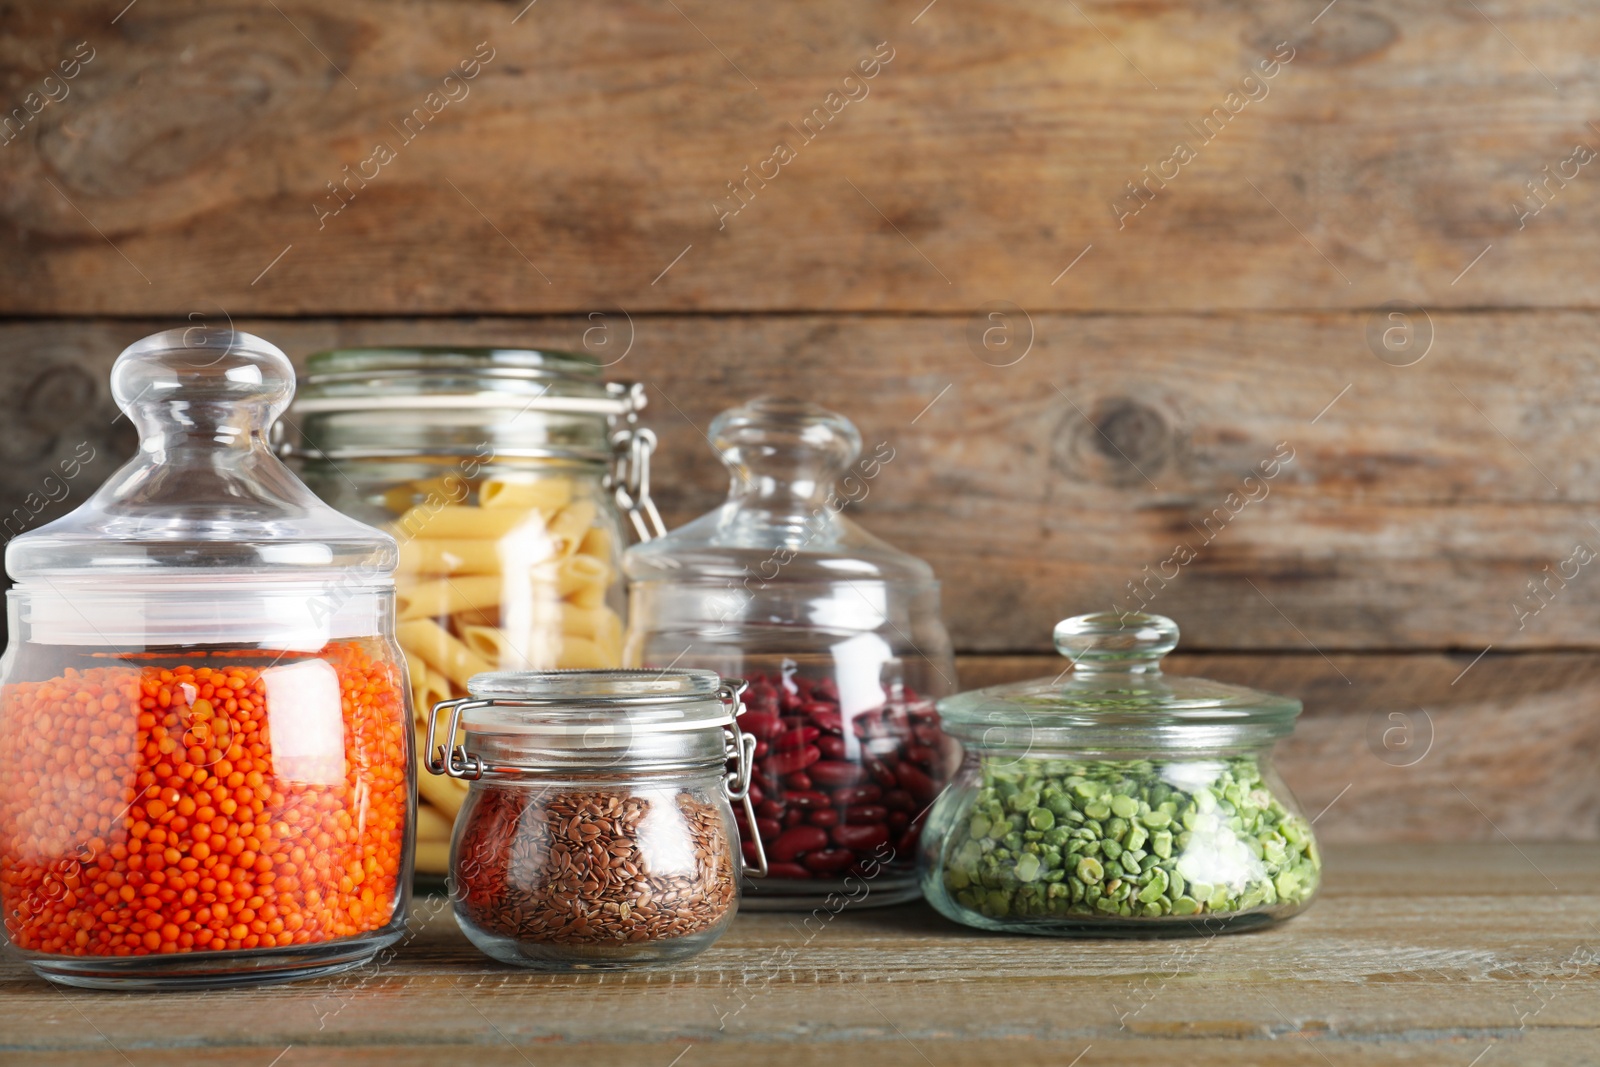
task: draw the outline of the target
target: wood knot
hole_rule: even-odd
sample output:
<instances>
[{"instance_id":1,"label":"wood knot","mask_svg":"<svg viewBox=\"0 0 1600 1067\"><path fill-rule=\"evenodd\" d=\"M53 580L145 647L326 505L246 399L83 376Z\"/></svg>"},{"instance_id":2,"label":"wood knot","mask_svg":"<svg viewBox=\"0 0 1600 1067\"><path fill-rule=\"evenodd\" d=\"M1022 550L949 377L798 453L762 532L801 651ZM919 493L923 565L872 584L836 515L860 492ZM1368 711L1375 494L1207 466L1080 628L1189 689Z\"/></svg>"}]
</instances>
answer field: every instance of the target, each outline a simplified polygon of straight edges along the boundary
<instances>
[{"instance_id":1,"label":"wood knot","mask_svg":"<svg viewBox=\"0 0 1600 1067\"><path fill-rule=\"evenodd\" d=\"M1170 418L1151 404L1126 397L1111 397L1094 402L1093 407L1066 408L1054 436L1051 461L1053 468L1068 476L1120 487L1146 486L1167 466L1178 445Z\"/></svg>"}]
</instances>

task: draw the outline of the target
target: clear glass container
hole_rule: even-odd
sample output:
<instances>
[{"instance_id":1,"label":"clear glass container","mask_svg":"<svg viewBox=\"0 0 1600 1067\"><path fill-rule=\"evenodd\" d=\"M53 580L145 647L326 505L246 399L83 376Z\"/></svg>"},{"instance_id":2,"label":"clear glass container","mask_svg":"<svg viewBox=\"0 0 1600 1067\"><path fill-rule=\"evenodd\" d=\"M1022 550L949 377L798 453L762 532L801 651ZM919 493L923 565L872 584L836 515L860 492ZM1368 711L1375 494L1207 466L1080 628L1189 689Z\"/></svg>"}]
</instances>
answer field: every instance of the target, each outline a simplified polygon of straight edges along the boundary
<instances>
[{"instance_id":1,"label":"clear glass container","mask_svg":"<svg viewBox=\"0 0 1600 1067\"><path fill-rule=\"evenodd\" d=\"M10 641L0 665L0 903L10 944L40 975L65 984L113 989L243 984L325 973L363 963L400 936L409 897L414 771L406 679L394 636L394 540L324 505L274 457L266 433L292 397L295 376L283 352L257 337L229 331L176 330L146 338L123 351L111 372L112 393L140 433L140 451L77 510L8 544Z\"/></svg>"},{"instance_id":2,"label":"clear glass container","mask_svg":"<svg viewBox=\"0 0 1600 1067\"><path fill-rule=\"evenodd\" d=\"M312 490L340 511L391 532L399 544L398 629L420 718L434 703L465 695L468 678L492 670L620 667L625 603L620 565L626 511L636 536L647 537L661 527L648 496L648 462L655 438L635 424L644 390L601 380L599 364L585 355L510 349L384 348L338 350L312 355L284 445ZM467 796L464 781L421 775L417 871L442 876L447 869L451 824Z\"/></svg>"},{"instance_id":3,"label":"clear glass container","mask_svg":"<svg viewBox=\"0 0 1600 1067\"><path fill-rule=\"evenodd\" d=\"M954 767L955 751L940 732L933 699L955 688L953 654L939 612L939 587L929 566L870 535L841 513L865 497L895 453L884 443L863 460L861 435L846 418L803 401L765 398L722 413L710 426L710 438L733 478L726 504L651 543L629 549L623 562L630 582L630 622L624 657L629 666L695 666L746 679L744 729L759 739L754 776L755 818L743 828L748 859L759 836L770 860L770 878L746 886L746 908L811 908L838 895L873 906L916 897L915 848L921 817Z\"/></svg>"},{"instance_id":4,"label":"clear glass container","mask_svg":"<svg viewBox=\"0 0 1600 1067\"><path fill-rule=\"evenodd\" d=\"M749 808L748 785L754 739L741 735L736 724L738 683L726 684L711 671L596 671L497 672L472 679L470 698L442 703L433 710L427 742L432 773L470 782L468 796L454 830L450 890L458 922L473 944L495 960L539 970L619 969L684 959L705 949L724 932L738 908L740 865L732 800Z\"/></svg>"},{"instance_id":5,"label":"clear glass container","mask_svg":"<svg viewBox=\"0 0 1600 1067\"><path fill-rule=\"evenodd\" d=\"M1178 627L1164 616L1113 612L1066 619L1055 630L1056 649L1073 661L1068 674L961 694L939 703L945 727L967 750L959 774L935 804L922 835L920 870L925 895L937 910L955 921L990 930L1071 936L1199 936L1255 928L1296 914L1309 903L1320 885L1321 862L1310 824L1271 763L1272 745L1292 731L1300 701L1203 679L1164 676L1159 662L1178 642Z\"/></svg>"}]
</instances>

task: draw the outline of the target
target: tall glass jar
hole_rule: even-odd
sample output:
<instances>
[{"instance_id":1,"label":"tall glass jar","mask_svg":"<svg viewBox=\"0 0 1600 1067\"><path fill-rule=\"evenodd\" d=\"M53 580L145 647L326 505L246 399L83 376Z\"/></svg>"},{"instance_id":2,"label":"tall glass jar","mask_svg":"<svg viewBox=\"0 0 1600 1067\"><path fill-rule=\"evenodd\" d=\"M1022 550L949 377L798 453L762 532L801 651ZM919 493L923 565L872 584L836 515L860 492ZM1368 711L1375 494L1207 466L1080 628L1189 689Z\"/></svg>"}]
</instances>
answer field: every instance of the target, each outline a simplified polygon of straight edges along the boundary
<instances>
[{"instance_id":1,"label":"tall glass jar","mask_svg":"<svg viewBox=\"0 0 1600 1067\"><path fill-rule=\"evenodd\" d=\"M953 768L954 754L939 729L933 700L955 688L954 656L939 613L939 587L929 566L873 537L841 513L849 503L865 498L895 453L885 442L863 460L861 435L846 418L803 401L763 398L720 414L711 424L709 436L733 478L728 501L717 510L625 555L630 585L630 623L625 653L629 666L697 666L748 680L742 727L759 739L752 792L757 802L753 825L742 825L747 860L759 836L770 862L770 878L746 885L747 908L814 907L834 898L882 905L916 897L915 844L921 817Z\"/></svg>"},{"instance_id":2,"label":"tall glass jar","mask_svg":"<svg viewBox=\"0 0 1600 1067\"><path fill-rule=\"evenodd\" d=\"M123 351L112 370L112 393L141 435L140 451L74 513L13 540L6 550L10 639L0 670L0 906L10 943L39 974L67 985L113 988L191 987L282 980L363 964L401 934L410 886L413 754L405 675L393 634L395 542L319 502L274 456L265 435L294 392L293 370L281 350L249 334L190 330L153 335Z\"/></svg>"},{"instance_id":3,"label":"tall glass jar","mask_svg":"<svg viewBox=\"0 0 1600 1067\"><path fill-rule=\"evenodd\" d=\"M739 682L725 682L709 670L594 671L499 672L473 678L470 697L437 705L428 728L429 771L471 782L469 795L458 823L452 853L451 891L459 924L472 942L496 960L540 970L614 969L679 960L703 951L725 931L738 907L740 860L731 801L749 810L748 788L754 742L737 727Z\"/></svg>"},{"instance_id":4,"label":"tall glass jar","mask_svg":"<svg viewBox=\"0 0 1600 1067\"><path fill-rule=\"evenodd\" d=\"M337 350L312 355L284 446L315 493L344 513L388 530L399 542L398 629L420 717L435 703L466 695L468 678L486 671L620 667L625 604L620 567L624 510L638 538L661 529L648 495L648 461L655 437L635 425L644 390L601 380L599 364L585 356L560 352L504 349L386 348ZM446 874L451 825L467 795L464 781L421 774L417 870L434 875Z\"/></svg>"},{"instance_id":5,"label":"tall glass jar","mask_svg":"<svg viewBox=\"0 0 1600 1067\"><path fill-rule=\"evenodd\" d=\"M927 900L949 918L981 929L1068 936L1203 936L1249 929L1288 918L1307 906L1321 885L1321 861L1311 826L1272 764L1272 746L1292 731L1300 701L1205 679L1164 676L1159 663L1177 645L1178 629L1169 618L1132 612L1089 615L1065 620L1055 630L1056 648L1073 662L1064 674L961 694L939 704L946 726L967 750L958 777L937 801L922 836L921 873Z\"/></svg>"}]
</instances>

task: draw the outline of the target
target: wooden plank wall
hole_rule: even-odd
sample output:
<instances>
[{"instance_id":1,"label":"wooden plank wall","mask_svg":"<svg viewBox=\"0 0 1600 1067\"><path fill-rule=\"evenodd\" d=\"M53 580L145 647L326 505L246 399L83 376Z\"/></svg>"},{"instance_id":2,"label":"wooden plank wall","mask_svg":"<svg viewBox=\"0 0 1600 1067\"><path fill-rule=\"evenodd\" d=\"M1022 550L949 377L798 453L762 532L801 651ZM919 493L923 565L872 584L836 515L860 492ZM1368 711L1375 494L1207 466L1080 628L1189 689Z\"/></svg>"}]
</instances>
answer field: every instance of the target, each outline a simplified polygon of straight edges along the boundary
<instances>
[{"instance_id":1,"label":"wooden plank wall","mask_svg":"<svg viewBox=\"0 0 1600 1067\"><path fill-rule=\"evenodd\" d=\"M762 391L802 392L849 414L896 455L859 509L865 525L935 564L968 684L1050 672L1048 630L1057 617L1145 599L1184 627L1184 668L1298 694L1309 708L1284 767L1331 838L1598 838L1600 586L1585 559L1600 551L1596 221L1593 199L1600 5L1269 0L731 4L359 0L351 3L71 3L0 7L0 517L12 533L73 507L134 445L104 386L116 352L152 329L227 321L273 339L297 358L337 343L607 344L615 376L646 382L661 443L659 497L675 523L719 500L723 478L700 433L716 411ZM1276 456L1276 476L1245 481Z\"/></svg>"}]
</instances>

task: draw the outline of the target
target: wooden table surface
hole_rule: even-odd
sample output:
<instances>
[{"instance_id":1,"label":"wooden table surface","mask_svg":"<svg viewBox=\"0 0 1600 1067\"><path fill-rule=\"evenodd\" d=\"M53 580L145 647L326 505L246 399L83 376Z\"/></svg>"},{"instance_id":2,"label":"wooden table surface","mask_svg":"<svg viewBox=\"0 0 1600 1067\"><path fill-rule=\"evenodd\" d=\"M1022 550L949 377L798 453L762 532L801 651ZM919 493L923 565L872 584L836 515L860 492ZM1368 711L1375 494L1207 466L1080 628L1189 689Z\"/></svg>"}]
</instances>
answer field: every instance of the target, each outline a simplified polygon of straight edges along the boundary
<instances>
[{"instance_id":1,"label":"wooden table surface","mask_svg":"<svg viewBox=\"0 0 1600 1067\"><path fill-rule=\"evenodd\" d=\"M1053 1065L1434 1064L1492 1067L1600 1063L1600 854L1591 844L1338 846L1330 850L1324 895L1309 912L1278 929L1236 936L1161 942L1072 941L982 934L949 924L921 903L882 909L849 908L823 923L798 914L747 914L706 954L670 970L546 977L503 967L478 954L459 934L444 897L422 897L415 908L412 936L391 964L375 972L251 990L161 996L53 989L10 960L0 967L0 1063L47 1067L67 1064L298 1067L309 1064L629 1065L637 1067L702 1067L713 1064Z\"/></svg>"}]
</instances>

